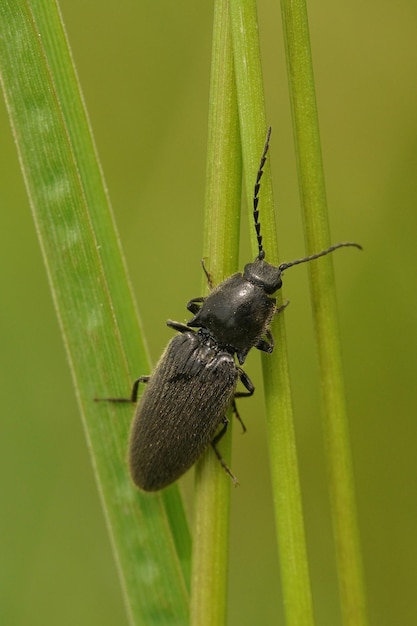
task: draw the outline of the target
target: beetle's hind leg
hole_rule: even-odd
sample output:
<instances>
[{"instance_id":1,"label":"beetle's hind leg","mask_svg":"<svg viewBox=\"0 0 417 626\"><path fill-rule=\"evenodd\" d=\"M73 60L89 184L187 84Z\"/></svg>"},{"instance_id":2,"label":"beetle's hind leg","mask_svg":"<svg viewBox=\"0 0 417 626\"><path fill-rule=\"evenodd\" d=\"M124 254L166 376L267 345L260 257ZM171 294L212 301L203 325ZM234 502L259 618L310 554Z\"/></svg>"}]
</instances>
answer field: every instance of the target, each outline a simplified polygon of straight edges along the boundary
<instances>
[{"instance_id":1,"label":"beetle's hind leg","mask_svg":"<svg viewBox=\"0 0 417 626\"><path fill-rule=\"evenodd\" d=\"M221 465L226 472L232 480L235 486L239 486L239 482L232 472L221 455L217 448L217 444L226 432L228 427L229 421L226 416L223 419L223 427L217 435L213 439L211 442L211 445Z\"/></svg>"},{"instance_id":2,"label":"beetle's hind leg","mask_svg":"<svg viewBox=\"0 0 417 626\"><path fill-rule=\"evenodd\" d=\"M242 428L242 434L246 432L247 430L245 425L239 413L235 400L233 398L232 405L232 410L235 417L239 422Z\"/></svg>"},{"instance_id":3,"label":"beetle's hind leg","mask_svg":"<svg viewBox=\"0 0 417 626\"><path fill-rule=\"evenodd\" d=\"M244 432L246 432L246 428L240 416L236 405L235 398L240 397L246 397L250 396L254 393L255 387L247 374L238 366L238 373L240 380L247 391L236 392L232 401L231 406L234 414L240 423ZM232 480L235 486L239 485L239 482L225 462L217 448L217 444L224 435L226 433L229 421L225 415L222 420L223 424L222 429L215 436L211 442L214 451L223 468Z\"/></svg>"},{"instance_id":4,"label":"beetle's hind leg","mask_svg":"<svg viewBox=\"0 0 417 626\"><path fill-rule=\"evenodd\" d=\"M102 398L94 398L94 401L98 402L102 402L102 401L106 402L119 403L137 403L139 383L148 383L151 377L148 375L145 376L142 376L135 380L132 387L131 396L128 398L118 398L114 397Z\"/></svg>"},{"instance_id":5,"label":"beetle's hind leg","mask_svg":"<svg viewBox=\"0 0 417 626\"><path fill-rule=\"evenodd\" d=\"M232 404L232 409L235 416L240 423L242 427L242 432L245 433L247 429L241 418L236 405L235 398L243 397L247 397L251 396L254 392L255 388L252 382L247 374L238 366L238 371L239 377L243 385L247 391L236 392L233 399Z\"/></svg>"}]
</instances>

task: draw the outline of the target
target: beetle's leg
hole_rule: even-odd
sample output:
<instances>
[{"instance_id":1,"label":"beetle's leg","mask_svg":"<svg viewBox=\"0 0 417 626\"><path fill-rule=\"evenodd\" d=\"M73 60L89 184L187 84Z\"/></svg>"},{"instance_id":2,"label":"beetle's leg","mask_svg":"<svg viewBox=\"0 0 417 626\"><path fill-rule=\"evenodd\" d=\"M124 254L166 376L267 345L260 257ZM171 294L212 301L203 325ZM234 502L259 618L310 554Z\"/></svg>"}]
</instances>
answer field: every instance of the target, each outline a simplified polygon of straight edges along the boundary
<instances>
[{"instance_id":1,"label":"beetle's leg","mask_svg":"<svg viewBox=\"0 0 417 626\"><path fill-rule=\"evenodd\" d=\"M198 313L202 305L206 299L206 297L197 297L199 298L194 298L189 301L186 306L187 309L194 314ZM205 265L204 259L201 259L201 264L207 280L208 284L210 290L212 290L214 286L213 281L211 275L207 269Z\"/></svg>"},{"instance_id":2,"label":"beetle's leg","mask_svg":"<svg viewBox=\"0 0 417 626\"><path fill-rule=\"evenodd\" d=\"M146 383L152 378L148 375L145 376L142 376L135 380L132 387L131 396L128 398L94 398L94 401L101 401L117 403L137 403L138 391L139 385L141 382Z\"/></svg>"},{"instance_id":3,"label":"beetle's leg","mask_svg":"<svg viewBox=\"0 0 417 626\"><path fill-rule=\"evenodd\" d=\"M214 285L211 274L210 273L207 269L205 265L205 260L203 259L205 258L201 259L201 264L204 272L206 276L209 288L211 291L214 287Z\"/></svg>"},{"instance_id":4,"label":"beetle's leg","mask_svg":"<svg viewBox=\"0 0 417 626\"><path fill-rule=\"evenodd\" d=\"M233 400L232 403L232 410L236 419L238 420L242 428L242 433L245 433L246 431L247 430L245 425L239 414L235 400ZM244 397L248 395L249 394L244 394L243 398Z\"/></svg>"},{"instance_id":5,"label":"beetle's leg","mask_svg":"<svg viewBox=\"0 0 417 626\"><path fill-rule=\"evenodd\" d=\"M190 332L194 332L190 327L184 324L175 321L169 320L167 320L166 325L171 328L179 332L183 333Z\"/></svg>"},{"instance_id":6,"label":"beetle's leg","mask_svg":"<svg viewBox=\"0 0 417 626\"><path fill-rule=\"evenodd\" d=\"M212 447L221 465L226 472L232 480L236 487L239 483L237 479L231 471L224 460L216 446L216 445L224 435L226 433L229 421L226 416L223 419L223 427L219 433L215 436L211 442Z\"/></svg>"},{"instance_id":7,"label":"beetle's leg","mask_svg":"<svg viewBox=\"0 0 417 626\"><path fill-rule=\"evenodd\" d=\"M236 487L239 483L225 462L217 448L216 445L224 435L226 433L229 421L225 415L223 421L223 427L219 433L214 437L211 443L215 453L222 466L229 475ZM234 397L248 397L254 393L255 387L247 374L239 366L238 369L239 378L247 391L239 392L235 393ZM244 432L247 430L240 416L234 398L232 404L232 409L236 417L240 423Z\"/></svg>"},{"instance_id":8,"label":"beetle's leg","mask_svg":"<svg viewBox=\"0 0 417 626\"><path fill-rule=\"evenodd\" d=\"M268 329L265 333L266 337L267 337L268 341L261 339L255 344L255 346L258 350L270 353L273 351L274 347L274 340L272 335L270 331Z\"/></svg>"},{"instance_id":9,"label":"beetle's leg","mask_svg":"<svg viewBox=\"0 0 417 626\"><path fill-rule=\"evenodd\" d=\"M201 304L207 299L204 297L197 297L199 298L194 298L187 303L186 307L191 313L196 314L200 311L201 307Z\"/></svg>"},{"instance_id":10,"label":"beetle's leg","mask_svg":"<svg viewBox=\"0 0 417 626\"><path fill-rule=\"evenodd\" d=\"M255 388L252 382L249 377L244 371L244 370L237 366L239 377L242 383L247 390L248 391L236 392L234 395L235 398L240 397L245 397L250 396L254 393L255 389Z\"/></svg>"},{"instance_id":11,"label":"beetle's leg","mask_svg":"<svg viewBox=\"0 0 417 626\"><path fill-rule=\"evenodd\" d=\"M133 403L137 402L139 385L141 382L145 383L149 382L151 376L147 375L148 376L142 376L135 380L133 384L132 389L130 401Z\"/></svg>"},{"instance_id":12,"label":"beetle's leg","mask_svg":"<svg viewBox=\"0 0 417 626\"><path fill-rule=\"evenodd\" d=\"M281 312L289 305L290 301L288 299L286 302L281 305L275 310L274 315L276 315Z\"/></svg>"},{"instance_id":13,"label":"beetle's leg","mask_svg":"<svg viewBox=\"0 0 417 626\"><path fill-rule=\"evenodd\" d=\"M267 340L261 339L254 345L258 350L270 353L274 350L274 339L269 329L267 329L265 333ZM275 310L274 315L276 315L284 310L288 306L289 302L288 299L285 303L280 306Z\"/></svg>"},{"instance_id":14,"label":"beetle's leg","mask_svg":"<svg viewBox=\"0 0 417 626\"><path fill-rule=\"evenodd\" d=\"M238 367L239 378L247 391L237 392L234 394L234 398L241 397L246 397L251 396L254 392L255 388L252 382L249 377L244 371L244 370ZM235 400L233 398L232 405L232 409L236 418L241 423L243 434L247 430L241 418L237 408Z\"/></svg>"}]
</instances>

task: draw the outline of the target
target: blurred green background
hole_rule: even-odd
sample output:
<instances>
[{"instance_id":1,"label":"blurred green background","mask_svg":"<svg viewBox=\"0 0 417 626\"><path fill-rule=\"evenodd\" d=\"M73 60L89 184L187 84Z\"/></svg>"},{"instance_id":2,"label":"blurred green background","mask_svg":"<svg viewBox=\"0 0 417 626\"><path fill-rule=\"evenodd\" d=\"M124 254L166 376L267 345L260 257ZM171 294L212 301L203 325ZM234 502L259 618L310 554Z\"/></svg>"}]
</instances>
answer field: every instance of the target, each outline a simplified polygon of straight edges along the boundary
<instances>
[{"instance_id":1,"label":"blurred green background","mask_svg":"<svg viewBox=\"0 0 417 626\"><path fill-rule=\"evenodd\" d=\"M334 3L327 0L309 5L311 33L333 242L350 239L362 242L365 252L341 251L334 255L359 512L371 621L378 626L417 624L417 300L416 291L417 247L417 13L415 1ZM0 623L9 626L111 626L128 624L49 289L3 103L0 107L0 251L2 304L0 308L2 412L0 444L1 506L0 525ZM201 254L212 12L212 3L191 1L125 2L61 0L61 5L152 356L154 362L172 334L165 326L165 319L187 320L186 301L201 294ZM257 395L240 406L249 433L243 438L236 427L232 468L242 484L232 495L229 626L270 625L283 623L272 511L258 354L251 354L246 368L257 387ZM292 301L286 312L301 475L317 625L338 626L340 622L318 406L317 377L306 270L302 266L285 275L285 296ZM281 257L284 262L304 254L294 158L279 3L259 0L259 17L268 121L273 127L271 153ZM242 263L251 260L246 223L242 229Z\"/></svg>"}]
</instances>

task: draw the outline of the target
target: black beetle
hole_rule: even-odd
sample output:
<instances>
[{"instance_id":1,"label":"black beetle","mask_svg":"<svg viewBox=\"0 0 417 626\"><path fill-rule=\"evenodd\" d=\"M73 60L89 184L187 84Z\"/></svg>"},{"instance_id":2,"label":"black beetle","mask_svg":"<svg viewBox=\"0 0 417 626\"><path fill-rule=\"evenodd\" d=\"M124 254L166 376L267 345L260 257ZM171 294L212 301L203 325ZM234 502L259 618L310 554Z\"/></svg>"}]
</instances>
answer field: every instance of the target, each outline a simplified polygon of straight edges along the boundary
<instances>
[{"instance_id":1,"label":"black beetle","mask_svg":"<svg viewBox=\"0 0 417 626\"><path fill-rule=\"evenodd\" d=\"M160 490L175 481L191 467L210 443L224 468L236 484L236 480L219 453L216 444L226 432L228 423L225 411L232 405L239 420L234 398L253 394L254 386L241 367L252 347L268 353L273 352L274 342L269 328L272 318L287 305L277 307L275 298L269 297L282 287L282 273L291 266L310 261L327 254L340 247L351 246L362 247L351 242L337 244L321 252L276 267L266 262L258 218L258 195L271 132L269 127L254 188L253 211L258 243L258 255L254 262L246 265L243 274L237 273L223 281L205 297L194 298L188 302L187 309L195 315L186 325L168 320L167 325L180 333L170 341L151 376L141 377L134 383L131 398L107 400L136 402L139 383L146 382L147 386L138 404L131 429L129 447L129 464L133 482L144 491ZM247 391L235 392L239 379ZM203 264L211 288L211 279Z\"/></svg>"}]
</instances>

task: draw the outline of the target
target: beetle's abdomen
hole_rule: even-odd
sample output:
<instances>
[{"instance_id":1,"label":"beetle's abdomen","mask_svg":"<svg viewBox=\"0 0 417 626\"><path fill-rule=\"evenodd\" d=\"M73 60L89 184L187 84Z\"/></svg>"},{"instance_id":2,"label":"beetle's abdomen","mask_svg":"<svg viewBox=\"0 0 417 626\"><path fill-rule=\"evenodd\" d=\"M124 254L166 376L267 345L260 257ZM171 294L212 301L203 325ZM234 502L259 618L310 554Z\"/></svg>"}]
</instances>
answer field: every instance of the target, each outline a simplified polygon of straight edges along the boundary
<instances>
[{"instance_id":1,"label":"beetle's abdomen","mask_svg":"<svg viewBox=\"0 0 417 626\"><path fill-rule=\"evenodd\" d=\"M232 356L207 343L203 335L191 331L173 338L158 363L137 408L130 436L129 453L130 470L134 484L147 491L159 490L173 482L192 466L211 441L234 395L238 377L237 367Z\"/></svg>"}]
</instances>

